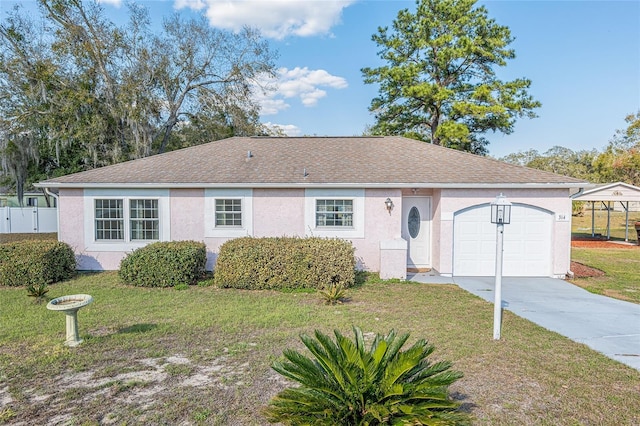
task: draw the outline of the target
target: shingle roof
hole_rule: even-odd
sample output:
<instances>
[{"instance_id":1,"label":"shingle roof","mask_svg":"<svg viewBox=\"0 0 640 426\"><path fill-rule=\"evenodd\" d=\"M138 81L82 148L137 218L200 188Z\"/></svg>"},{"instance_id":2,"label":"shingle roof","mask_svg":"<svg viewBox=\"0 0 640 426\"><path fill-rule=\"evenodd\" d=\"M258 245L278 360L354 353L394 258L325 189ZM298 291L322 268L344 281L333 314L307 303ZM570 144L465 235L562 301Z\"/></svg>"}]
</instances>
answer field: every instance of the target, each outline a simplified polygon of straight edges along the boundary
<instances>
[{"instance_id":1,"label":"shingle roof","mask_svg":"<svg viewBox=\"0 0 640 426\"><path fill-rule=\"evenodd\" d=\"M413 186L464 186L508 184L538 184L574 186L585 183L581 180L505 163L496 160L401 137L233 137L175 151L56 178L41 182L39 186L52 187L129 186L141 185L170 186L296 186L333 185L376 186L384 185L399 186L405 184Z\"/></svg>"}]
</instances>

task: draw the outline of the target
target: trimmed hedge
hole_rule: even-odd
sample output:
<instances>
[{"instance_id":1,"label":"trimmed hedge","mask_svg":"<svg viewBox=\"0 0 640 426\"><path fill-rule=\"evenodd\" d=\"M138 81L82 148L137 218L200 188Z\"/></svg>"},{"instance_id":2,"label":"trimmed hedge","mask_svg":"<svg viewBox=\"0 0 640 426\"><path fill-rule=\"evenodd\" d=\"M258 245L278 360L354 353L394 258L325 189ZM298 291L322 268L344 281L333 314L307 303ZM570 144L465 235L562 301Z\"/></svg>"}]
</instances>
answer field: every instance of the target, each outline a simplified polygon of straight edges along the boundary
<instances>
[{"instance_id":1,"label":"trimmed hedge","mask_svg":"<svg viewBox=\"0 0 640 426\"><path fill-rule=\"evenodd\" d=\"M65 280L74 276L76 272L76 260L74 252L68 244L52 240L28 240L16 242L0 244L0 285L11 286L45 285Z\"/></svg>"},{"instance_id":2,"label":"trimmed hedge","mask_svg":"<svg viewBox=\"0 0 640 426\"><path fill-rule=\"evenodd\" d=\"M247 289L291 289L308 288L323 289L332 284L340 284L346 288L352 286L355 280L355 266L354 249L349 241L338 239L279 237L262 238L244 237L227 241L220 248L214 272L214 284L220 287Z\"/></svg>"},{"instance_id":3,"label":"trimmed hedge","mask_svg":"<svg viewBox=\"0 0 640 426\"><path fill-rule=\"evenodd\" d=\"M145 287L170 287L181 284L194 284L203 276L206 264L206 247L204 243L193 241L176 241L174 242L157 242L138 249L129 254L121 261L119 273L121 280L128 284Z\"/></svg>"}]
</instances>

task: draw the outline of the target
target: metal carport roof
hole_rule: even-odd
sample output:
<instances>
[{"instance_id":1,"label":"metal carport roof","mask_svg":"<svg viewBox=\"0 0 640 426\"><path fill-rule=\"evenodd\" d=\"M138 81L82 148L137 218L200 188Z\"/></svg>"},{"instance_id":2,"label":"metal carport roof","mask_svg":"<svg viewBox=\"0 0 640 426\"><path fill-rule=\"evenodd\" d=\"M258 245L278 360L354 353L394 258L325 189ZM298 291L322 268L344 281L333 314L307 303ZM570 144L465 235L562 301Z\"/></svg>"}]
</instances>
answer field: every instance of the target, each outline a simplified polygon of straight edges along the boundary
<instances>
[{"instance_id":1,"label":"metal carport roof","mask_svg":"<svg viewBox=\"0 0 640 426\"><path fill-rule=\"evenodd\" d=\"M640 202L640 187L622 182L616 182L614 183L599 185L592 189L574 194L571 198L575 201L585 201L592 202L592 213L596 202L606 203L607 211L607 239L610 239L610 213L611 203L619 202L626 212L625 231L625 241L628 241L629 223L629 202ZM592 236L594 236L595 223L593 213L592 216Z\"/></svg>"}]
</instances>

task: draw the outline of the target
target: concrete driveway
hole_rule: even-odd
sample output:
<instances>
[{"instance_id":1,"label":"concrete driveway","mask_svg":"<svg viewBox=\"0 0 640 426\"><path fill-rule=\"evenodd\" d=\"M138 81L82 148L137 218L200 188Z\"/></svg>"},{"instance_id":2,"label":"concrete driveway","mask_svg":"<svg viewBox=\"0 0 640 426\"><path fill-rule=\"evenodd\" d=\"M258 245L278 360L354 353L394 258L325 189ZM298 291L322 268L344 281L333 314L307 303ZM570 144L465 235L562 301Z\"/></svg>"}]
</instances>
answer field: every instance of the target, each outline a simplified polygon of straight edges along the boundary
<instances>
[{"instance_id":1,"label":"concrete driveway","mask_svg":"<svg viewBox=\"0 0 640 426\"><path fill-rule=\"evenodd\" d=\"M502 291L503 307L519 316L580 343L584 343L591 348L640 371L640 305L593 294L562 280L549 278L515 278L505 277L502 281ZM494 299L494 277L457 277L449 278L415 273L407 278L413 281L428 283L452 283L492 303Z\"/></svg>"}]
</instances>

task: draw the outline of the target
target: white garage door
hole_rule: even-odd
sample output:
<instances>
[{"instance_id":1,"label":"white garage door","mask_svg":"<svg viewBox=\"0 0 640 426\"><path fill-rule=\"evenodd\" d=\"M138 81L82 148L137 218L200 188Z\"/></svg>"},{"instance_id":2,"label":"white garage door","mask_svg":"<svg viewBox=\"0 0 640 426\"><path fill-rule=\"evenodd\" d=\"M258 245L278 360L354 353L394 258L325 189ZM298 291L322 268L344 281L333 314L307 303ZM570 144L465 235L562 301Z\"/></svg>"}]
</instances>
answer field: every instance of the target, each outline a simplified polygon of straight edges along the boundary
<instances>
[{"instance_id":1,"label":"white garage door","mask_svg":"<svg viewBox=\"0 0 640 426\"><path fill-rule=\"evenodd\" d=\"M513 205L512 210L511 223L504 226L504 243L503 276L552 276L552 236L553 214L530 206L520 205ZM496 225L490 222L490 206L486 205L468 209L454 215L454 256L453 275L458 276L495 276L496 236Z\"/></svg>"}]
</instances>

